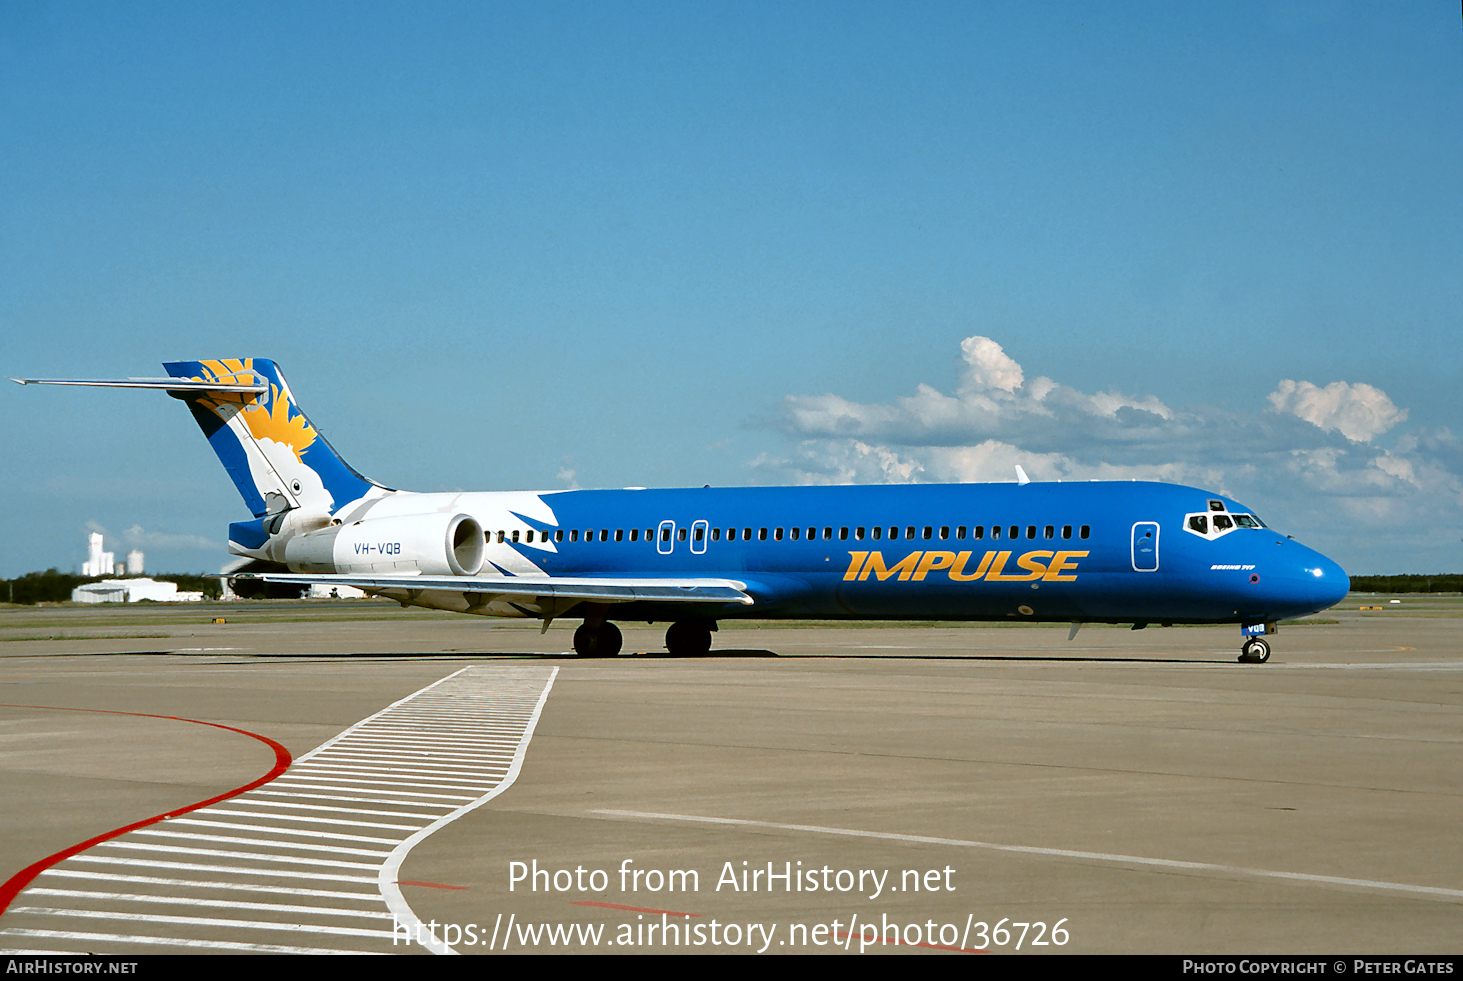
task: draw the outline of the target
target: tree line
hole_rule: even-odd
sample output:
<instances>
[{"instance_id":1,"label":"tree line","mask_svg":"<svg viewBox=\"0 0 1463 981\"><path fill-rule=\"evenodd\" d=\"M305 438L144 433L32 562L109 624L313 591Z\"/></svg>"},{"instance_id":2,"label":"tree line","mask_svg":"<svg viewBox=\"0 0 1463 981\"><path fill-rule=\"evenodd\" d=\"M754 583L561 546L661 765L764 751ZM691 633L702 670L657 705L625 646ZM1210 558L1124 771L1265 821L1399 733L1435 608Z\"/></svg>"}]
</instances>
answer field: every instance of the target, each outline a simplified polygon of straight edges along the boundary
<instances>
[{"instance_id":1,"label":"tree line","mask_svg":"<svg viewBox=\"0 0 1463 981\"><path fill-rule=\"evenodd\" d=\"M1434 575L1351 576L1350 580L1352 592L1403 593L1454 593L1463 592L1463 575L1438 574Z\"/></svg>"}]
</instances>

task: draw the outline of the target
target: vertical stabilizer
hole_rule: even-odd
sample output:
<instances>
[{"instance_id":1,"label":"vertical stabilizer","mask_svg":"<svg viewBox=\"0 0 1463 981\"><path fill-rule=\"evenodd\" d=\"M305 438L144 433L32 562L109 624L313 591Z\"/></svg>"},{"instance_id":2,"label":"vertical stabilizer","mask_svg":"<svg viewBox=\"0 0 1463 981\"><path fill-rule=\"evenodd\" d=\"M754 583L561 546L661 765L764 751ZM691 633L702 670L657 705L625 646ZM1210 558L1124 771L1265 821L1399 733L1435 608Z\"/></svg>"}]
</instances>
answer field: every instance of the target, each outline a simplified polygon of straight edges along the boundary
<instances>
[{"instance_id":1,"label":"vertical stabilizer","mask_svg":"<svg viewBox=\"0 0 1463 981\"><path fill-rule=\"evenodd\" d=\"M256 519L293 511L325 517L379 487L350 468L301 412L282 374L271 360L260 359L233 359L164 363L170 377L223 385L254 382L266 385L265 392L231 391L204 388L169 391L174 397L184 400ZM271 532L257 520L230 527L232 540L235 531L258 525L258 531L247 539ZM257 542L241 541L247 547L257 547Z\"/></svg>"}]
</instances>

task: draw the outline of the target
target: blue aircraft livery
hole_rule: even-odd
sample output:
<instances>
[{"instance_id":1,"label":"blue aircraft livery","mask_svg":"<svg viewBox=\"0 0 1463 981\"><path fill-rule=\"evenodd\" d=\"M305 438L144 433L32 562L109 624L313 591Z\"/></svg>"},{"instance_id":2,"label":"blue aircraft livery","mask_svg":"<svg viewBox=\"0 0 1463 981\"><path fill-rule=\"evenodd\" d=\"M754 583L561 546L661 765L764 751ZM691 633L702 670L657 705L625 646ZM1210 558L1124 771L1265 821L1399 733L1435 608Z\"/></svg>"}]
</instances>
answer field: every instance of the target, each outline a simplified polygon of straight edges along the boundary
<instances>
[{"instance_id":1,"label":"blue aircraft livery","mask_svg":"<svg viewBox=\"0 0 1463 981\"><path fill-rule=\"evenodd\" d=\"M491 616L583 619L573 641L580 655L614 655L622 642L615 620L670 623L665 642L673 654L705 653L719 620L735 618L1014 620L1081 623L1237 623L1245 637L1240 660L1266 661L1276 621L1325 610L1346 595L1350 580L1332 560L1270 529L1249 509L1223 495L1184 486L1144 482L1031 482L980 484L416 493L385 488L351 469L301 412L282 373L271 360L242 359L166 363L167 378L113 380L16 379L28 383L160 389L186 402L254 517L230 525L230 551L244 558L231 572L268 581L349 585L411 605Z\"/></svg>"}]
</instances>

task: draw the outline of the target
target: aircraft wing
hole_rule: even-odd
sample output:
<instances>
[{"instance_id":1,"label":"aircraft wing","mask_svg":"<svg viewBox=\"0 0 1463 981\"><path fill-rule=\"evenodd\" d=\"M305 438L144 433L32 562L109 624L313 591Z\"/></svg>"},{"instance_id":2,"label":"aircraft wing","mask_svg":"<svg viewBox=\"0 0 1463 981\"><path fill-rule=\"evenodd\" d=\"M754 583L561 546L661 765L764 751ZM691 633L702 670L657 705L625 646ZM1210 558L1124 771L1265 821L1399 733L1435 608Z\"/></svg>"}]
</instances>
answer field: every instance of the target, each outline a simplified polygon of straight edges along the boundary
<instances>
[{"instance_id":1,"label":"aircraft wing","mask_svg":"<svg viewBox=\"0 0 1463 981\"><path fill-rule=\"evenodd\" d=\"M438 591L475 594L485 602L497 598L529 597L542 601L568 600L601 603L655 602L753 605L754 600L745 590L745 584L734 580L709 578L604 578L476 576L472 577L380 574L376 575L274 573L240 573L232 578L284 583L345 585L373 592L396 591Z\"/></svg>"}]
</instances>

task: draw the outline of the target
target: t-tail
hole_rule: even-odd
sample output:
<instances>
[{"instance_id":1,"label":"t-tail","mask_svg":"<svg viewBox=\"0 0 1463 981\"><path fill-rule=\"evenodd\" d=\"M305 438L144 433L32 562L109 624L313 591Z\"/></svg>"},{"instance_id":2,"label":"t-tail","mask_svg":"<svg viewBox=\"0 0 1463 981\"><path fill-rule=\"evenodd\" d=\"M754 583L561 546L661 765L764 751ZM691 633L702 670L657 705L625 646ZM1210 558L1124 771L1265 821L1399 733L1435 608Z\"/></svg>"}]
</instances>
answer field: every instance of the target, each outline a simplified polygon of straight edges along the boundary
<instances>
[{"instance_id":1,"label":"t-tail","mask_svg":"<svg viewBox=\"0 0 1463 981\"><path fill-rule=\"evenodd\" d=\"M230 525L230 551L260 559L283 561L272 547L295 535L328 525L347 504L388 492L347 465L299 408L280 370L266 358L165 362L168 378L140 378L116 380L14 379L22 383L161 389L186 403L254 517Z\"/></svg>"}]
</instances>

